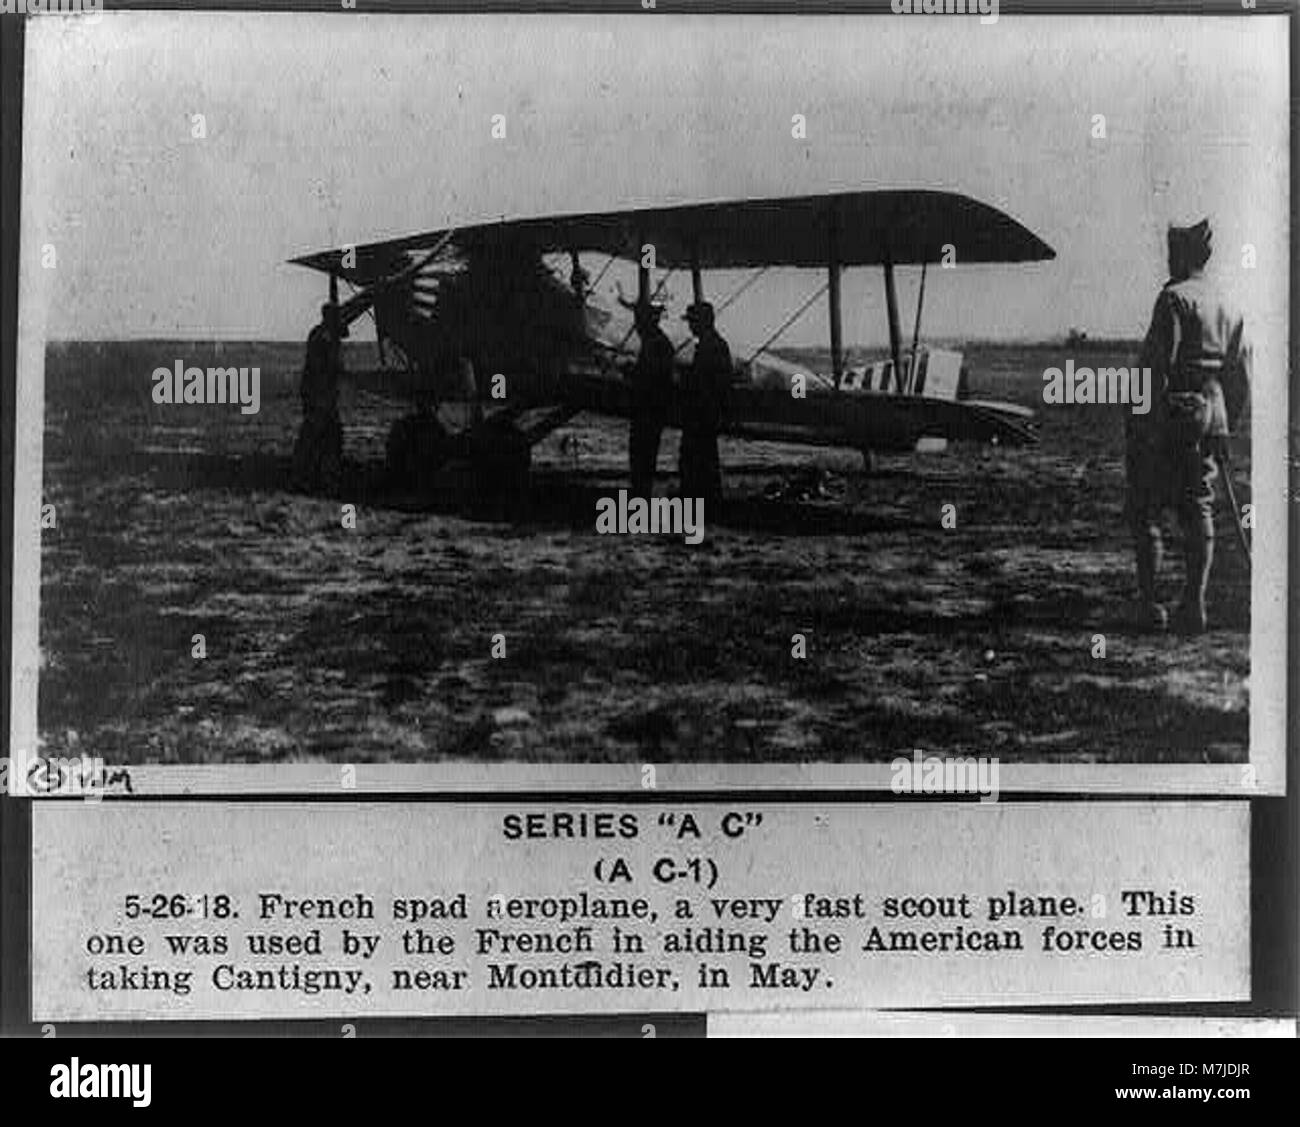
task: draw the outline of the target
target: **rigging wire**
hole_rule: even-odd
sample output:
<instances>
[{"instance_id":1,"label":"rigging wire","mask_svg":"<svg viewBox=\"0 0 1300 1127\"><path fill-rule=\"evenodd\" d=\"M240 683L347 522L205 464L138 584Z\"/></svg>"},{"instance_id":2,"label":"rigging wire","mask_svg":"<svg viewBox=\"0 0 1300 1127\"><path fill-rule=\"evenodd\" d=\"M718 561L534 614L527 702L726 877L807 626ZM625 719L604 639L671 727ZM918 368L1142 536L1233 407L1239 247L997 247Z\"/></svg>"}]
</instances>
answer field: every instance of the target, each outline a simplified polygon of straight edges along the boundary
<instances>
[{"instance_id":1,"label":"rigging wire","mask_svg":"<svg viewBox=\"0 0 1300 1127\"><path fill-rule=\"evenodd\" d=\"M753 362L758 356L764 352L790 327L829 289L829 282L824 282L818 288L759 348L755 350L745 362L748 364Z\"/></svg>"},{"instance_id":2,"label":"rigging wire","mask_svg":"<svg viewBox=\"0 0 1300 1127\"><path fill-rule=\"evenodd\" d=\"M751 287L770 267L765 265L760 267L726 299L715 309L715 317L721 314ZM689 336L677 345L674 351L674 355L680 353L692 342L692 338Z\"/></svg>"}]
</instances>

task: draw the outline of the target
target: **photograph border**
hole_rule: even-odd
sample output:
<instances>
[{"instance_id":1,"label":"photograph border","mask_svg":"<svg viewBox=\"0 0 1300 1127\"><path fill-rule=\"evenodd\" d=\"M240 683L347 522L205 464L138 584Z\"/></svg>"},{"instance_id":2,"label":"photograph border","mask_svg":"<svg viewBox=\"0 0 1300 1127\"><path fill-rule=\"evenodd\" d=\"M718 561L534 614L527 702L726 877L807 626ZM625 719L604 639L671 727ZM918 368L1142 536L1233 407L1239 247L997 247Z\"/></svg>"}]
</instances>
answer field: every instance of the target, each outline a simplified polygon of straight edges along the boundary
<instances>
[{"instance_id":1,"label":"photograph border","mask_svg":"<svg viewBox=\"0 0 1300 1127\"><path fill-rule=\"evenodd\" d=\"M1289 417L1292 434L1300 433L1300 411L1287 386L1287 411L1265 410L1253 396L1252 492L1258 512L1251 583L1250 760L1245 764L1111 763L1106 765L998 760L1001 793L1051 794L1254 796L1285 794L1287 732L1293 732L1294 680L1289 671L1288 630L1296 637L1300 614L1288 597L1286 615L1261 614L1265 600L1290 591L1291 566L1300 538L1293 504L1300 492L1289 488L1290 438L1282 432ZM162 765L105 763L110 772L127 777L120 794L327 794L339 791L344 776L356 794L502 791L622 793L640 785L646 760L621 764L516 762L328 763ZM32 247L21 246L11 267L6 253L6 279L19 275L16 309L16 367L4 390L13 401L13 439L6 428L6 460L12 469L6 566L10 568L11 658L7 682L10 749L31 756L37 746L37 718L41 555L39 520L43 471L43 438L46 284ZM773 763L653 762L658 793L722 790L880 793L888 793L894 772L889 762ZM1192 4L1049 3L1002 3L1002 15L1242 15L1237 0ZM433 14L531 12L640 14L640 0L609 4L455 4L388 2L365 5L365 12ZM655 14L862 14L879 18L890 15L888 0L862 4L712 3L699 6L657 2ZM319 2L297 5L282 3L179 5L105 3L106 11L171 9L243 12L286 10L353 15L356 10ZM1292 95L1298 86L1296 6L1260 0L1252 16L1288 15ZM1291 114L1291 227L1295 230L1295 116ZM6 248L16 246L23 235L8 208ZM1291 254L1290 308L1295 311L1300 272ZM1287 333L1291 371L1300 370L1294 334ZM40 187L19 182L18 204ZM40 126L28 115L28 131Z\"/></svg>"}]
</instances>

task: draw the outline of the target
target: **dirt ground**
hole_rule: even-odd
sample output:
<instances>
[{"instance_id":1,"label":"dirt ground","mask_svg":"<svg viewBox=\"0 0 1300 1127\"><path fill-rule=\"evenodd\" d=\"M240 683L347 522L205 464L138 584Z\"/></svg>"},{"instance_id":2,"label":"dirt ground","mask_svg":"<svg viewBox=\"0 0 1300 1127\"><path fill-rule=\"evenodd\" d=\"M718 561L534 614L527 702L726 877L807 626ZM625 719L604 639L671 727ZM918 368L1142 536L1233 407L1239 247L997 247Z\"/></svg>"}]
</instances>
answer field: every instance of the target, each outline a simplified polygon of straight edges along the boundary
<instances>
[{"instance_id":1,"label":"dirt ground","mask_svg":"<svg viewBox=\"0 0 1300 1127\"><path fill-rule=\"evenodd\" d=\"M972 393L1037 406L1042 444L1030 450L958 447L936 455L883 455L868 476L855 453L723 442L728 508L695 547L671 536L597 536L594 503L625 486L625 424L581 416L536 449L531 498L515 513L468 511L453 498L402 496L380 483L386 429L403 408L354 387L343 396L348 476L337 497L300 496L286 485L298 414L299 344L139 343L51 346L48 362L44 501L56 504L57 528L43 532L40 722L47 752L97 754L119 763L341 761L882 761L910 751L997 755L1010 762L1241 762L1248 756L1249 570L1222 505L1209 634L1196 640L1135 635L1126 625L1133 574L1122 510L1123 407L1043 406L1040 375L1065 349L1008 346L968 348ZM153 405L149 372L174 362L261 365L261 411ZM676 435L669 435L660 456L659 493L675 490ZM1174 601L1182 577L1178 537L1170 538L1166 599ZM1234 451L1241 500L1249 500L1249 440ZM1121 348L1088 355L1089 364L1129 364L1133 354ZM356 530L342 527L341 506L357 505ZM792 635L807 635L807 658L792 658ZM206 657L192 658L192 635L204 634ZM946 504L956 506L956 529L940 525ZM495 634L505 635L506 657L490 656Z\"/></svg>"}]
</instances>

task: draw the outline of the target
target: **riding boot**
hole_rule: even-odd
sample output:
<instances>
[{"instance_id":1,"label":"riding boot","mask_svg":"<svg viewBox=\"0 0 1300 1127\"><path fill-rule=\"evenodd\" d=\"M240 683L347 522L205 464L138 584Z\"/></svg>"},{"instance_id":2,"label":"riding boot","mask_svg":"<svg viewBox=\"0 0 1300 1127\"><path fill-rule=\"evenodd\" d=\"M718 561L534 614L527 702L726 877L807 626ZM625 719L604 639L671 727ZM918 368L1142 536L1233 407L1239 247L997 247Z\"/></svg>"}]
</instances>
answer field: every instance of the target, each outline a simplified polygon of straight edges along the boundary
<instances>
[{"instance_id":1,"label":"riding boot","mask_svg":"<svg viewBox=\"0 0 1300 1127\"><path fill-rule=\"evenodd\" d=\"M1139 627L1146 630L1162 631L1166 628L1168 620L1166 612L1156 599L1156 584L1162 564L1163 548L1161 532L1158 525L1152 524L1135 529L1135 551L1139 598L1137 617Z\"/></svg>"},{"instance_id":2,"label":"riding boot","mask_svg":"<svg viewBox=\"0 0 1300 1127\"><path fill-rule=\"evenodd\" d=\"M1186 579L1183 594L1175 616L1175 626L1180 634L1202 634L1207 628L1206 596L1214 552L1214 528L1211 518L1200 518L1185 522L1186 549Z\"/></svg>"}]
</instances>

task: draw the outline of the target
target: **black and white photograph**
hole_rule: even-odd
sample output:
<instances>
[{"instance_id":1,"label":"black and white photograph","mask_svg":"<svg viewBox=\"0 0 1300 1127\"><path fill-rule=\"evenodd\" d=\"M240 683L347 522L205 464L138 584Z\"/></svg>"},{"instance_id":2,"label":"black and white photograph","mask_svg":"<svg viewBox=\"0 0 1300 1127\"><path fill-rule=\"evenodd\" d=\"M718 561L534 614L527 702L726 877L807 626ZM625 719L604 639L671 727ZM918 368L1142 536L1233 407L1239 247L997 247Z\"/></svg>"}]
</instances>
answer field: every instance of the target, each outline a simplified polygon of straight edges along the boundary
<instances>
[{"instance_id":1,"label":"black and white photograph","mask_svg":"<svg viewBox=\"0 0 1300 1127\"><path fill-rule=\"evenodd\" d=\"M26 1044L6 1075L44 1106L210 1106L344 1110L348 1095L440 1095L420 1038L874 1037L873 1080L968 1113L974 1077L996 1076L1034 1106L1250 1102L1291 1076L1265 1042L1297 1036L1297 815L1288 666L1295 520L1291 217L1297 23L1279 0L1133 3L953 0L684 4L677 0L471 6L380 0L134 9L100 0L0 0L0 594L9 658L0 685L0 1035ZM959 1039L960 1084L930 1083L933 1038ZM1109 1044L1059 1053L1061 1037Z\"/></svg>"},{"instance_id":2,"label":"black and white photograph","mask_svg":"<svg viewBox=\"0 0 1300 1127\"><path fill-rule=\"evenodd\" d=\"M15 724L43 754L177 767L327 765L608 767L725 765L741 781L826 768L884 782L898 757L988 757L1009 771L1122 780L1130 769L1279 787L1284 678L1288 60L1279 18L930 16L573 16L122 12L30 23L26 83L19 467Z\"/></svg>"}]
</instances>

